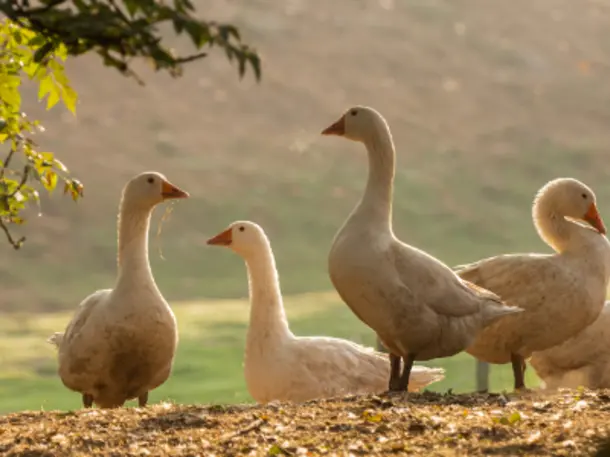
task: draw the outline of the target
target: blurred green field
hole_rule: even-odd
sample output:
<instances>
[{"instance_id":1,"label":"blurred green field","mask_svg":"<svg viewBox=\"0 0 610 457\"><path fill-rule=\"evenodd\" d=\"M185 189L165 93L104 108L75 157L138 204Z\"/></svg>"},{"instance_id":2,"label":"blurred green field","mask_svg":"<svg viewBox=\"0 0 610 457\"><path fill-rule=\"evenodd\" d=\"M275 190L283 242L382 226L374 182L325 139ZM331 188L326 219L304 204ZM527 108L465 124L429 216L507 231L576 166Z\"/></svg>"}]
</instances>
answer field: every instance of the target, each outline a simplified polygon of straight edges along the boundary
<instances>
[{"instance_id":1,"label":"blurred green field","mask_svg":"<svg viewBox=\"0 0 610 457\"><path fill-rule=\"evenodd\" d=\"M191 199L178 203L158 239L154 233L162 209L157 211L151 239L151 262L159 286L168 299L237 298L246 294L246 280L237 273L242 260L222 250L203 248L204 240L237 219L251 219L263 225L271 237L286 294L331 290L325 260L334 234L357 201L366 182L366 157L362 146L340 139L322 138L319 132L352 104L369 104L384 114L392 129L398 156L394 208L395 232L403 239L453 265L504 252L537 250L548 252L532 227L530 209L534 193L550 179L569 175L587 182L597 193L602 216L610 217L607 157L610 146L610 87L606 70L610 64L610 10L593 1L584 5L566 0L493 3L477 0L355 2L243 0L196 0L203 16L232 21L241 27L245 39L258 47L263 59L263 79L258 85L249 76L241 81L220 53L188 66L183 78L174 80L142 67L140 75L148 82L144 88L86 56L68 61L68 73L80 97L76 119L59 109L46 112L33 91L24 90L24 107L30 117L40 117L47 129L36 141L57 154L85 185L85 198L76 205L60 195L43 197L41 218L33 211L27 226L14 228L29 238L19 253L0 242L1 311L47 312L73 309L86 294L111 285L115 277L116 215L121 187L135 173L154 168L191 193ZM162 246L166 262L157 255Z\"/></svg>"},{"instance_id":2,"label":"blurred green field","mask_svg":"<svg viewBox=\"0 0 610 457\"><path fill-rule=\"evenodd\" d=\"M19 253L0 242L0 282L0 410L77 408L80 398L64 389L55 374L54 349L44 342L48 333L64 328L70 313L87 294L112 285L116 274L116 214L121 187L133 174L154 168L191 193L191 198L176 205L160 236L155 235L162 208L156 211L150 239L151 265L159 287L169 301L204 299L175 305L182 337L174 374L168 383L152 395L153 402L168 398L180 402L248 402L241 371L247 305L242 301L223 301L246 296L248 290L241 258L223 249L205 247L205 240L239 218L261 223L271 239L292 324L296 333L337 335L373 345L372 333L357 321L333 293L316 293L332 289L325 262L334 235L358 200L366 182L366 158L362 146L341 139L321 138L318 133L352 104L367 104L383 112L398 146L394 211L395 234L453 266L506 252L549 252L531 225L531 202L537 190L550 179L568 175L584 181L597 193L601 216L610 220L609 152L610 87L608 83L610 10L597 2L580 3L567 0L504 3L473 0L358 2L349 1L196 0L206 16L235 22L263 55L263 81L238 80L234 69L218 54L189 66L183 78L173 80L141 68L148 85L141 87L85 56L68 62L68 73L81 98L76 119L56 109L46 113L33 91L24 93L24 110L43 121L48 131L38 139L43 146L56 153L85 185L85 199L76 205L59 195L43 196L42 218L34 210L27 225L16 230L29 238ZM432 388L466 391L474 387L474 362L467 354L434 363L446 367L448 379ZM492 388L511 387L509 367L492 367Z\"/></svg>"},{"instance_id":3,"label":"blurred green field","mask_svg":"<svg viewBox=\"0 0 610 457\"><path fill-rule=\"evenodd\" d=\"M242 361L248 315L248 303L244 300L206 300L200 302L178 303L174 307L180 327L180 343L173 374L166 384L151 394L151 403L166 400L178 403L240 403L252 401L247 392L242 374ZM60 313L37 316L30 314L15 314L0 321L0 413L23 410L67 410L81 407L80 396L64 388L56 373L55 349L44 340L54 331L62 330L69 319L69 314ZM329 335L346 338L363 344L374 345L374 337L370 330L358 321L332 292L291 296L286 299L286 309L293 331L300 335ZM475 360L465 353L451 358L425 363L430 366L442 366L447 370L446 379L431 386L431 390L446 391L451 388L456 392L472 391L475 386ZM511 375L509 366L493 366L490 387L496 391L511 388ZM532 371L528 370L528 381L532 387L539 383Z\"/></svg>"}]
</instances>

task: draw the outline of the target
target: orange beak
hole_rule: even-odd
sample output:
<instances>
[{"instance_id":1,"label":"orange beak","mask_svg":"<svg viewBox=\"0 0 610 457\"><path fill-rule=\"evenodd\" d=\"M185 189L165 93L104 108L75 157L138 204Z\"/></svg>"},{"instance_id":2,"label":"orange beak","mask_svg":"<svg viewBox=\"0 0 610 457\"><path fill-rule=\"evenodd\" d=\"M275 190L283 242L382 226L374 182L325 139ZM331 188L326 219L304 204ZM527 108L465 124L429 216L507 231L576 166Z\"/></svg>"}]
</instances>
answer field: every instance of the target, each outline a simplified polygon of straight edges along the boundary
<instances>
[{"instance_id":1,"label":"orange beak","mask_svg":"<svg viewBox=\"0 0 610 457\"><path fill-rule=\"evenodd\" d=\"M332 135L343 136L345 133L345 118L343 115L340 119L325 129L320 133L323 135Z\"/></svg>"},{"instance_id":2,"label":"orange beak","mask_svg":"<svg viewBox=\"0 0 610 457\"><path fill-rule=\"evenodd\" d=\"M230 228L226 230L207 240L207 244L210 245L229 246L232 242L232 229Z\"/></svg>"},{"instance_id":3,"label":"orange beak","mask_svg":"<svg viewBox=\"0 0 610 457\"><path fill-rule=\"evenodd\" d=\"M587 212L584 216L583 219L598 231L602 234L606 234L606 229L604 224L600 216L597 208L595 203L591 203L591 204Z\"/></svg>"},{"instance_id":4,"label":"orange beak","mask_svg":"<svg viewBox=\"0 0 610 457\"><path fill-rule=\"evenodd\" d=\"M180 189L167 181L162 181L162 197L165 199L188 198L189 194L187 192Z\"/></svg>"}]
</instances>

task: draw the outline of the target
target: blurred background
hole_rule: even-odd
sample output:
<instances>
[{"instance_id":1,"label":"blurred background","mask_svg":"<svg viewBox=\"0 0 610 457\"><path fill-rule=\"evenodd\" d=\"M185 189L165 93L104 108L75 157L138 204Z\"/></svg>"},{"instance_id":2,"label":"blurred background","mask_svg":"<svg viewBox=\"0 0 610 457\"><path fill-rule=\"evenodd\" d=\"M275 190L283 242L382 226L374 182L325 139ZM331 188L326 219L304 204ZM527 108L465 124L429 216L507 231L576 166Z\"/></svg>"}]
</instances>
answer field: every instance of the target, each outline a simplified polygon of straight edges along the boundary
<instances>
[{"instance_id":1,"label":"blurred background","mask_svg":"<svg viewBox=\"0 0 610 457\"><path fill-rule=\"evenodd\" d=\"M29 241L18 253L2 242L0 272L0 412L22 409L66 409L80 406L80 396L65 389L56 374L55 350L44 342L49 333L64 329L78 303L91 292L113 286L116 269L116 212L122 185L137 172L156 169L192 194L190 200L177 203L157 236L162 207L156 213L150 236L150 261L159 287L174 308L181 327L181 341L172 378L151 394L151 401L170 400L186 403L250 401L241 371L248 312L246 275L242 260L228 250L205 247L205 240L238 219L250 219L265 227L274 248L288 315L295 333L339 336L372 345L375 335L352 315L335 293L327 275L326 258L334 235L363 192L367 165L363 146L343 140L320 137L320 131L355 103L373 106L385 116L393 132L398 157L394 209L395 231L400 238L454 265L505 252L550 252L533 229L530 208L535 193L547 180L568 175L586 182L597 193L601 215L610 218L610 186L606 185L610 111L610 3L602 1L551 0L498 2L479 0L284 0L213 0L200 3L201 14L238 24L246 40L257 46L263 60L263 79L259 85L249 75L241 82L222 55L190 64L180 80L139 68L147 84L143 88L88 56L68 60L67 73L79 95L76 119L61 106L46 113L33 90L23 106L31 116L43 119L47 132L39 140L57 155L85 185L84 199L76 204L59 192L43 200L41 217L33 217L24 229ZM432 390L470 391L475 387L475 361L465 354L427 364L447 368L447 379L431 386ZM512 389L511 368L494 366L491 373L492 390ZM529 385L538 383L529 369Z\"/></svg>"}]
</instances>

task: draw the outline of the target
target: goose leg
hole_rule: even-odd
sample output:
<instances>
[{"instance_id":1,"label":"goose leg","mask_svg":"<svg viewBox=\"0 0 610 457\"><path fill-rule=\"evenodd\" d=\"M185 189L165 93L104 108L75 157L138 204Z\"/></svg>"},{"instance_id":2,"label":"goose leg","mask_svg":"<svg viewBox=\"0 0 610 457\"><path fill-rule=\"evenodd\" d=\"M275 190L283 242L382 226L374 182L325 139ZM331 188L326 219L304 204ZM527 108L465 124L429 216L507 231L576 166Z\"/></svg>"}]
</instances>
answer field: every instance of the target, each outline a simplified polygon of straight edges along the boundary
<instances>
[{"instance_id":1,"label":"goose leg","mask_svg":"<svg viewBox=\"0 0 610 457\"><path fill-rule=\"evenodd\" d=\"M389 391L392 392L400 390L399 388L400 380L401 358L400 356L397 356L389 352L390 366L391 369L390 374L389 387Z\"/></svg>"},{"instance_id":2,"label":"goose leg","mask_svg":"<svg viewBox=\"0 0 610 457\"><path fill-rule=\"evenodd\" d=\"M93 404L93 396L88 394L83 394L82 397L83 406L86 408L91 408Z\"/></svg>"},{"instance_id":3,"label":"goose leg","mask_svg":"<svg viewBox=\"0 0 610 457\"><path fill-rule=\"evenodd\" d=\"M524 377L526 366L524 359L520 356L516 354L511 354L511 361L514 378L514 389L517 390L525 389Z\"/></svg>"},{"instance_id":4,"label":"goose leg","mask_svg":"<svg viewBox=\"0 0 610 457\"><path fill-rule=\"evenodd\" d=\"M138 399L138 403L139 407L144 407L147 405L148 399L148 392L145 392L145 393L139 396Z\"/></svg>"},{"instance_id":5,"label":"goose leg","mask_svg":"<svg viewBox=\"0 0 610 457\"><path fill-rule=\"evenodd\" d=\"M399 380L399 390L404 391L408 391L409 380L412 368L416 358L416 354L412 353L407 353L407 358L404 359L404 365L402 374Z\"/></svg>"}]
</instances>

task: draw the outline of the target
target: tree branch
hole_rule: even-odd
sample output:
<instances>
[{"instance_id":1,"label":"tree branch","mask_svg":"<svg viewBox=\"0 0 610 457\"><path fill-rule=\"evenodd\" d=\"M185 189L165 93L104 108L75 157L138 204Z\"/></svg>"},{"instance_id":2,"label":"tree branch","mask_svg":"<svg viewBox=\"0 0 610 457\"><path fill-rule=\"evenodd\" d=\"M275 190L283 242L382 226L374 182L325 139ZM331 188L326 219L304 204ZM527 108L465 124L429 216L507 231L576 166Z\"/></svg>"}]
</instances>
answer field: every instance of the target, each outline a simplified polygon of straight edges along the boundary
<instances>
[{"instance_id":1,"label":"tree branch","mask_svg":"<svg viewBox=\"0 0 610 457\"><path fill-rule=\"evenodd\" d=\"M195 54L188 56L177 58L174 59L174 62L178 64L182 64L187 63L203 58L207 56L207 53L203 52L201 53Z\"/></svg>"},{"instance_id":2,"label":"tree branch","mask_svg":"<svg viewBox=\"0 0 610 457\"><path fill-rule=\"evenodd\" d=\"M256 79L260 81L260 63L258 55L241 41L239 31L233 25L216 23L212 21L202 21L179 5L172 7L162 2L151 2L126 8L130 15L125 12L124 0L97 0L93 9L91 4L74 0L54 0L41 7L30 7L28 1L20 5L16 1L0 0L0 10L9 18L23 27L32 30L46 38L48 44L41 46L39 59L43 59L54 51L58 43L64 43L70 55L80 55L94 50L104 58L109 53L115 53L120 56L104 61L105 65L114 67L126 75L131 75L128 60L134 57L150 58L155 62L157 70L168 70L173 77L181 74L181 65L206 57L207 53L203 52L185 56L174 56L170 48L165 44L157 28L162 23L171 22L178 35L187 34L196 47L218 47L224 50L229 60L237 59L240 78L245 72L248 64L254 72Z\"/></svg>"},{"instance_id":3,"label":"tree branch","mask_svg":"<svg viewBox=\"0 0 610 457\"><path fill-rule=\"evenodd\" d=\"M12 198L20 191L27 181L30 170L30 166L29 165L25 165L23 175L21 180L19 184L15 190L10 194L6 197L8 198Z\"/></svg>"},{"instance_id":4,"label":"tree branch","mask_svg":"<svg viewBox=\"0 0 610 457\"><path fill-rule=\"evenodd\" d=\"M25 241L26 240L25 236L20 237L19 239L15 241L15 240L12 236L3 219L1 217L0 220L0 227L4 232L6 236L8 241L13 247L16 250L20 249L22 245Z\"/></svg>"},{"instance_id":5,"label":"tree branch","mask_svg":"<svg viewBox=\"0 0 610 457\"><path fill-rule=\"evenodd\" d=\"M0 180L4 179L6 169L7 169L11 161L13 156L16 151L16 148L12 147L11 147L2 167L0 171Z\"/></svg>"}]
</instances>

